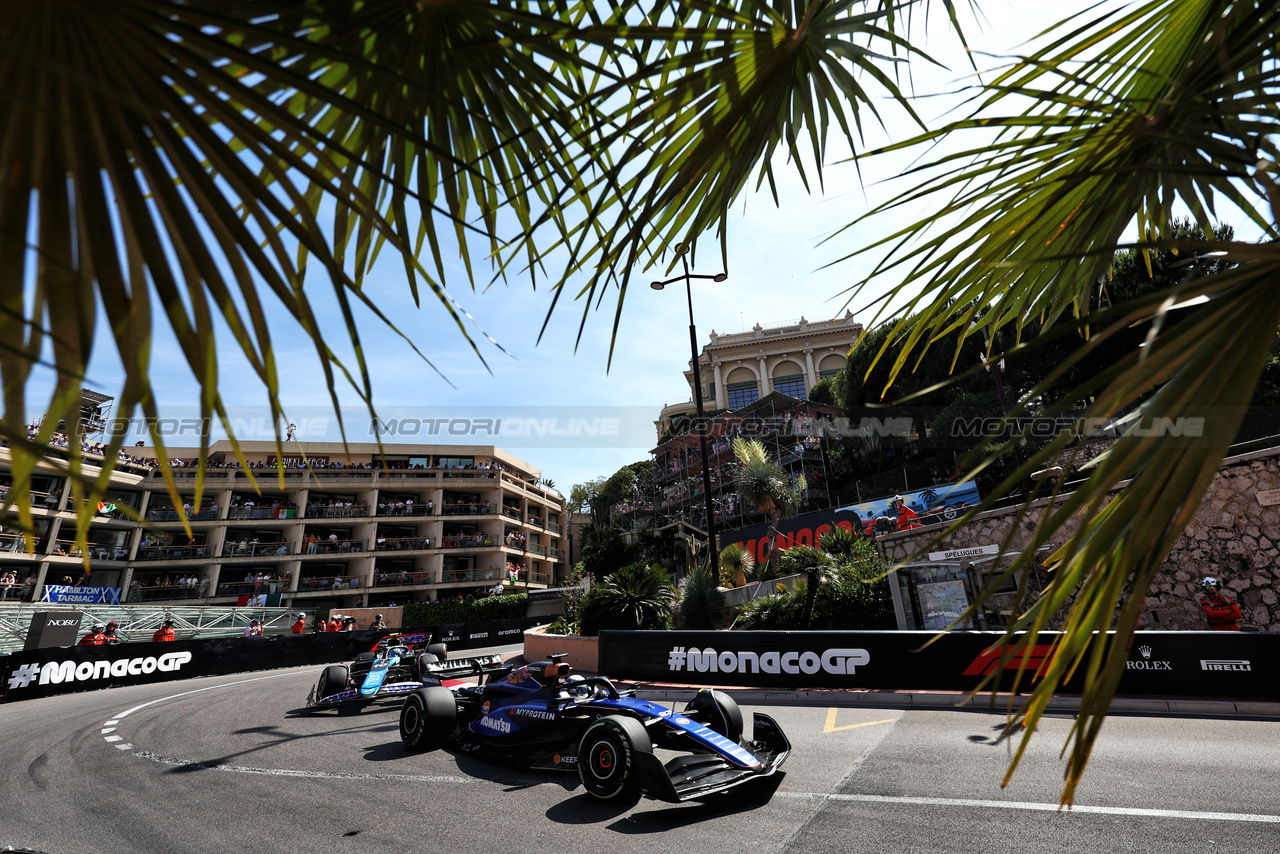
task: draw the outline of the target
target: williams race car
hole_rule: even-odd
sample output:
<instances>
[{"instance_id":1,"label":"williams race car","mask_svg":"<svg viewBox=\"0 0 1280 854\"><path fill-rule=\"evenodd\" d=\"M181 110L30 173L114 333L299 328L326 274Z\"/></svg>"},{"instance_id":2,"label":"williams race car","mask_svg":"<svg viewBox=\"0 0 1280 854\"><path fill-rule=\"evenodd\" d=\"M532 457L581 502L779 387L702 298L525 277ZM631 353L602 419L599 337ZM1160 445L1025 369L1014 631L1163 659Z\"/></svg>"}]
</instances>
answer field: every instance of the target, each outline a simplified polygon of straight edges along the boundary
<instances>
[{"instance_id":1,"label":"williams race car","mask_svg":"<svg viewBox=\"0 0 1280 854\"><path fill-rule=\"evenodd\" d=\"M743 738L743 717L734 699L709 689L701 689L682 712L636 698L631 690L619 690L608 677L572 675L561 654L517 668L492 663L492 657L423 664L424 686L409 693L402 706L399 725L402 742L412 750L431 750L445 747L534 770L576 771L589 795L599 800L631 800L641 795L672 802L698 798L773 775L789 755L791 745L773 718L759 712L754 715L752 739ZM680 752L665 763L654 753L655 748ZM458 683L460 677L473 677L474 684Z\"/></svg>"},{"instance_id":2,"label":"williams race car","mask_svg":"<svg viewBox=\"0 0 1280 854\"><path fill-rule=\"evenodd\" d=\"M405 694L423 687L422 673L425 665L447 659L447 648L442 644L429 644L429 634L393 634L379 639L372 650L359 654L350 665L336 664L326 667L307 699L308 709L326 708L354 702L368 702L380 697Z\"/></svg>"}]
</instances>

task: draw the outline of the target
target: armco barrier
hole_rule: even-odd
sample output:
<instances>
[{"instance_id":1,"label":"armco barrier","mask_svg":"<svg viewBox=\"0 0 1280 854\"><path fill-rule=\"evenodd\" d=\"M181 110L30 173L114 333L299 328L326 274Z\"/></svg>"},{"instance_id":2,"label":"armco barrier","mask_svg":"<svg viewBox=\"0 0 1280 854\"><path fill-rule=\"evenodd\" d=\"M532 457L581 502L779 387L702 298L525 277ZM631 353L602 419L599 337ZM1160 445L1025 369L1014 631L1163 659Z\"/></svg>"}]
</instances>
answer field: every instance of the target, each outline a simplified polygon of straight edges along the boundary
<instances>
[{"instance_id":1,"label":"armco barrier","mask_svg":"<svg viewBox=\"0 0 1280 854\"><path fill-rule=\"evenodd\" d=\"M599 639L600 672L618 678L667 683L750 687L969 691L1000 666L999 632L956 632L936 636L934 632L602 631ZM1224 632L1138 632L1126 656L1126 670L1118 689L1120 695L1267 699L1280 700L1280 634ZM1044 633L1030 651L1019 690L1029 689L1033 672L1055 649L1056 634ZM996 689L1008 690L1021 663L1017 657L1005 663ZM1079 692L1079 676L1062 688L1065 693Z\"/></svg>"},{"instance_id":2,"label":"armco barrier","mask_svg":"<svg viewBox=\"0 0 1280 854\"><path fill-rule=\"evenodd\" d=\"M124 643L110 646L56 647L19 652L0 658L0 687L4 703L102 688L347 661L360 652L370 650L387 631L358 631L149 643ZM539 624L539 620L526 618L466 625L401 629L399 633L432 632L434 642L447 642L451 652L519 640L525 628Z\"/></svg>"}]
</instances>

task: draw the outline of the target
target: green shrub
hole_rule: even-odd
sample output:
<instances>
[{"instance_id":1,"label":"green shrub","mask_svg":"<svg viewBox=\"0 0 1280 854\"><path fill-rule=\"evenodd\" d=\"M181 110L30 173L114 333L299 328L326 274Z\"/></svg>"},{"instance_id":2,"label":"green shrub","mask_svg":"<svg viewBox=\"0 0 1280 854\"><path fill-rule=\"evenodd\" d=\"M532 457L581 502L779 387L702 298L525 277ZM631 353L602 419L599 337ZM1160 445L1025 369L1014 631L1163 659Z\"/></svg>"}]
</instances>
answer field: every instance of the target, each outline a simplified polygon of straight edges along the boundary
<instances>
[{"instance_id":1,"label":"green shrub","mask_svg":"<svg viewBox=\"0 0 1280 854\"><path fill-rule=\"evenodd\" d=\"M687 577L676 608L676 618L680 627L686 629L720 629L725 621L726 612L725 595L719 591L716 578L707 567L697 567Z\"/></svg>"},{"instance_id":2,"label":"green shrub","mask_svg":"<svg viewBox=\"0 0 1280 854\"><path fill-rule=\"evenodd\" d=\"M660 566L636 563L618 569L589 591L582 601L580 611L580 631L583 636L594 636L602 629L667 629L671 628L674 591L669 574Z\"/></svg>"},{"instance_id":3,"label":"green shrub","mask_svg":"<svg viewBox=\"0 0 1280 854\"><path fill-rule=\"evenodd\" d=\"M433 603L415 603L404 606L402 625L408 628L523 618L527 612L527 596L521 593L486 597L469 601L453 601Z\"/></svg>"}]
</instances>

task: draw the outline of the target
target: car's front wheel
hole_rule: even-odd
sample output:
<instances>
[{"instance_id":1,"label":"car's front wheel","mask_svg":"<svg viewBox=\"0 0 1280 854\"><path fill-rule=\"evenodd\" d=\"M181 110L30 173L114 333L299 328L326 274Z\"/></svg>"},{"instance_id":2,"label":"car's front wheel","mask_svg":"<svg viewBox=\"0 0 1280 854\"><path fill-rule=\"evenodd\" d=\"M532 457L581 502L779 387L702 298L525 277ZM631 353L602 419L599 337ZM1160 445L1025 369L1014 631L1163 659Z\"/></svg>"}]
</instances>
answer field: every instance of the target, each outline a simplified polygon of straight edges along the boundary
<instances>
[{"instance_id":1,"label":"car's front wheel","mask_svg":"<svg viewBox=\"0 0 1280 854\"><path fill-rule=\"evenodd\" d=\"M399 727L401 739L407 748L418 751L438 749L444 745L456 726L457 707L452 692L441 686L420 688L407 696L401 710Z\"/></svg>"},{"instance_id":2,"label":"car's front wheel","mask_svg":"<svg viewBox=\"0 0 1280 854\"><path fill-rule=\"evenodd\" d=\"M636 719L620 716L608 716L598 720L587 729L580 742L578 757L579 776L588 794L597 799L615 801L637 799L640 793L635 770L635 759L638 753L652 753L652 746L645 728Z\"/></svg>"},{"instance_id":3,"label":"car's front wheel","mask_svg":"<svg viewBox=\"0 0 1280 854\"><path fill-rule=\"evenodd\" d=\"M349 670L346 665L336 664L327 667L322 673L317 685L316 694L317 699L324 699L347 689L349 681Z\"/></svg>"}]
</instances>

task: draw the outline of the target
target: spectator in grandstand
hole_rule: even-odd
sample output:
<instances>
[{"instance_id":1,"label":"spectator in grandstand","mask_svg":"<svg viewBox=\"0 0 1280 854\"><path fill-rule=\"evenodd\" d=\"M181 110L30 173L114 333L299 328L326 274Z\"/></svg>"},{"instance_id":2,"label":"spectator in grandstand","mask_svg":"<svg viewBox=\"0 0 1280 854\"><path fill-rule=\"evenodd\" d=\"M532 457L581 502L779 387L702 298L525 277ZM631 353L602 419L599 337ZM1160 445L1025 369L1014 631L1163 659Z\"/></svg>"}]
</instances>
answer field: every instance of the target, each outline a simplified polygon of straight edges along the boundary
<instances>
[{"instance_id":1,"label":"spectator in grandstand","mask_svg":"<svg viewBox=\"0 0 1280 854\"><path fill-rule=\"evenodd\" d=\"M92 628L91 632L87 634L79 641L77 645L105 645L107 641L105 633L106 627L104 624L95 624Z\"/></svg>"},{"instance_id":2,"label":"spectator in grandstand","mask_svg":"<svg viewBox=\"0 0 1280 854\"><path fill-rule=\"evenodd\" d=\"M173 620L165 620L162 625L153 635L152 642L170 642L176 640Z\"/></svg>"}]
</instances>

